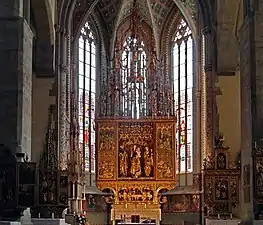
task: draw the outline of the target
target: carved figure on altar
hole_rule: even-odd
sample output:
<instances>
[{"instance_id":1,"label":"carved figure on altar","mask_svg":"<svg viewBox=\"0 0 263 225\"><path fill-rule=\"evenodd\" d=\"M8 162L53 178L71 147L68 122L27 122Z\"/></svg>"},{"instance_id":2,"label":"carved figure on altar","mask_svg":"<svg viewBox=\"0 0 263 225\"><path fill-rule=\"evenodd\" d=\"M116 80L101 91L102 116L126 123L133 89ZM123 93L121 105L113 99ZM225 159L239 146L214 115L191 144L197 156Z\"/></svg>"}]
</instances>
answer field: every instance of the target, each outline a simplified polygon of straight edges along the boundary
<instances>
[{"instance_id":1,"label":"carved figure on altar","mask_svg":"<svg viewBox=\"0 0 263 225\"><path fill-rule=\"evenodd\" d=\"M199 210L200 206L200 197L197 195L193 195L192 198L192 202L191 206L192 204L192 209L195 210Z\"/></svg>"},{"instance_id":2,"label":"carved figure on altar","mask_svg":"<svg viewBox=\"0 0 263 225\"><path fill-rule=\"evenodd\" d=\"M153 155L152 148L150 151L149 147L146 146L145 148L144 157L144 170L146 177L152 176L151 175L153 168L153 163L154 163L153 159Z\"/></svg>"},{"instance_id":3,"label":"carved figure on altar","mask_svg":"<svg viewBox=\"0 0 263 225\"><path fill-rule=\"evenodd\" d=\"M171 178L173 175L171 168L162 160L158 162L157 167L158 176L161 178L168 179L166 178Z\"/></svg>"},{"instance_id":4,"label":"carved figure on altar","mask_svg":"<svg viewBox=\"0 0 263 225\"><path fill-rule=\"evenodd\" d=\"M95 199L93 195L89 195L88 202L88 208L91 208L89 209L94 208L95 208L96 204Z\"/></svg>"},{"instance_id":5,"label":"carved figure on altar","mask_svg":"<svg viewBox=\"0 0 263 225\"><path fill-rule=\"evenodd\" d=\"M216 192L215 194L216 200L227 200L228 198L228 181L223 179L220 179L216 184Z\"/></svg>"},{"instance_id":6,"label":"carved figure on altar","mask_svg":"<svg viewBox=\"0 0 263 225\"><path fill-rule=\"evenodd\" d=\"M114 169L112 163L113 162L103 161L99 164L99 169L100 167L99 171L98 176L103 179L109 179L113 178L114 174Z\"/></svg>"},{"instance_id":7,"label":"carved figure on altar","mask_svg":"<svg viewBox=\"0 0 263 225\"><path fill-rule=\"evenodd\" d=\"M217 169L226 169L226 163L227 163L226 159L226 155L222 153L220 153L219 155L218 153L217 160Z\"/></svg>"},{"instance_id":8,"label":"carved figure on altar","mask_svg":"<svg viewBox=\"0 0 263 225\"><path fill-rule=\"evenodd\" d=\"M115 94L114 92L115 99L115 103L118 104L119 104L120 90L118 86L116 86L115 89Z\"/></svg>"},{"instance_id":9,"label":"carved figure on altar","mask_svg":"<svg viewBox=\"0 0 263 225\"><path fill-rule=\"evenodd\" d=\"M214 169L215 163L214 165L214 161L211 155L209 155L203 160L204 162L203 163L204 169Z\"/></svg>"},{"instance_id":10,"label":"carved figure on altar","mask_svg":"<svg viewBox=\"0 0 263 225\"><path fill-rule=\"evenodd\" d=\"M127 177L128 173L128 155L126 150L125 150L123 145L119 147L121 148L121 150L119 154L119 161L120 163L119 168L120 172L120 176L125 177Z\"/></svg>"},{"instance_id":11,"label":"carved figure on altar","mask_svg":"<svg viewBox=\"0 0 263 225\"><path fill-rule=\"evenodd\" d=\"M106 114L107 103L106 94L104 93L102 93L99 98L100 111L101 115L105 116Z\"/></svg>"},{"instance_id":12,"label":"carved figure on altar","mask_svg":"<svg viewBox=\"0 0 263 225\"><path fill-rule=\"evenodd\" d=\"M152 91L152 97L151 95L152 99L152 113L155 117L157 114L157 84L154 84L154 87Z\"/></svg>"},{"instance_id":13,"label":"carved figure on altar","mask_svg":"<svg viewBox=\"0 0 263 225\"><path fill-rule=\"evenodd\" d=\"M258 169L256 176L256 183L258 187L262 187L263 185L263 170L262 166L259 166Z\"/></svg>"},{"instance_id":14,"label":"carved figure on altar","mask_svg":"<svg viewBox=\"0 0 263 225\"><path fill-rule=\"evenodd\" d=\"M131 152L131 167L130 171L131 175L135 178L139 178L141 175L141 150L139 146L138 148L135 144L134 147L134 148Z\"/></svg>"}]
</instances>

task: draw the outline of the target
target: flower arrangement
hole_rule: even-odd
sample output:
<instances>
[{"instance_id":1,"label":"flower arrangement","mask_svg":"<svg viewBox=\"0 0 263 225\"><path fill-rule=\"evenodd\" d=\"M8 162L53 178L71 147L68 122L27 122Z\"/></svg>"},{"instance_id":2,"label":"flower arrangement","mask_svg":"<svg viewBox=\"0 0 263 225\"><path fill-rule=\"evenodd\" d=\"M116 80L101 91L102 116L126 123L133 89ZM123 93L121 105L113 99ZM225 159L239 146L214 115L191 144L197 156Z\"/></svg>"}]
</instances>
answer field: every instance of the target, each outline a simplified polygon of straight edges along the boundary
<instances>
[{"instance_id":1,"label":"flower arrangement","mask_svg":"<svg viewBox=\"0 0 263 225\"><path fill-rule=\"evenodd\" d=\"M76 217L76 222L81 225L84 225L87 221L86 215L82 214L78 214Z\"/></svg>"}]
</instances>

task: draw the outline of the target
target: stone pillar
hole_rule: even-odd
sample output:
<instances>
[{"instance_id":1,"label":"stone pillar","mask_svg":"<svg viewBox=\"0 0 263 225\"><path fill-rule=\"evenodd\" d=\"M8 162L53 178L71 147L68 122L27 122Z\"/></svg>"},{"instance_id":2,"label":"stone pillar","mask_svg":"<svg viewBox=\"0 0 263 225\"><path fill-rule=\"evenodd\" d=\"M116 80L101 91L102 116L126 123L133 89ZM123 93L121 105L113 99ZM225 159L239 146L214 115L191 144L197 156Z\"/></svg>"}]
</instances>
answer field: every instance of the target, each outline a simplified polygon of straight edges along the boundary
<instances>
[{"instance_id":1,"label":"stone pillar","mask_svg":"<svg viewBox=\"0 0 263 225\"><path fill-rule=\"evenodd\" d=\"M214 141L214 140L217 130L216 122L217 120L216 100L215 83L214 62L213 57L214 59L213 52L214 47L213 44L213 39L211 30L207 28L206 27L203 31L204 39L204 45L205 43L204 50L205 51L204 58L204 71L205 81L203 84L204 95L203 98L203 106L205 109L205 145L205 149L203 149L204 153L204 156L206 156L213 153Z\"/></svg>"},{"instance_id":2,"label":"stone pillar","mask_svg":"<svg viewBox=\"0 0 263 225\"><path fill-rule=\"evenodd\" d=\"M263 40L263 0L253 1L253 3L249 8L251 11L245 15L243 25L240 34L240 59L241 93L241 140L242 138L241 147L241 160L242 169L241 178L244 177L244 165L250 169L250 180L249 184L245 184L244 179L241 179L241 187L244 191L241 195L241 215L244 220L251 222L253 219L253 214L256 214L259 209L262 209L263 205L257 205L253 200L253 173L256 174L253 168L251 157L253 149L252 143L256 141L258 145L263 136L263 76L262 72L263 68L263 50L262 46Z\"/></svg>"},{"instance_id":3,"label":"stone pillar","mask_svg":"<svg viewBox=\"0 0 263 225\"><path fill-rule=\"evenodd\" d=\"M69 129L70 119L68 111L69 111L69 105L68 100L69 96L67 92L68 90L69 68L68 60L69 56L68 49L69 42L68 41L68 33L66 30L62 29L60 31L59 29L60 35L60 57L59 74L58 91L59 89L58 95L59 103L58 108L59 106L59 166L60 170L65 171L67 168L67 159L69 151L70 136Z\"/></svg>"},{"instance_id":4,"label":"stone pillar","mask_svg":"<svg viewBox=\"0 0 263 225\"><path fill-rule=\"evenodd\" d=\"M23 5L23 0L0 0L0 63L1 71L0 94L0 143L5 145L11 149L13 153L18 152L24 152L30 159L31 155L31 133L32 83L32 44L33 34L27 22L23 17L24 10Z\"/></svg>"},{"instance_id":5,"label":"stone pillar","mask_svg":"<svg viewBox=\"0 0 263 225\"><path fill-rule=\"evenodd\" d=\"M195 67L195 87L194 110L193 114L195 119L194 120L194 130L195 128L194 137L194 142L196 147L194 148L193 157L193 169L194 173L198 174L201 172L202 151L201 153L202 146L201 142L202 134L201 123L202 125L202 103L201 99L202 77L202 37L200 34L200 29L198 29L198 34L196 40L195 47L196 51L194 69Z\"/></svg>"},{"instance_id":6,"label":"stone pillar","mask_svg":"<svg viewBox=\"0 0 263 225\"><path fill-rule=\"evenodd\" d=\"M249 217L252 217L253 204L252 197L252 174L253 169L251 160L252 150L252 128L251 93L252 59L252 48L250 36L250 20L248 16L244 23L240 32L239 42L240 48L240 64L239 68L240 70L241 106L241 166L241 190L245 191L240 193L240 217L245 220L249 220ZM242 179L244 176L245 167L249 169L250 173L250 185L244 183L244 179Z\"/></svg>"},{"instance_id":7,"label":"stone pillar","mask_svg":"<svg viewBox=\"0 0 263 225\"><path fill-rule=\"evenodd\" d=\"M252 124L253 140L258 142L263 136L263 73L262 75L263 67L263 50L262 46L263 40L263 0L258 0L255 6L253 16L254 14L254 18L251 18L249 23L250 27L250 33L251 57L250 69L251 73L251 87L252 117Z\"/></svg>"}]
</instances>

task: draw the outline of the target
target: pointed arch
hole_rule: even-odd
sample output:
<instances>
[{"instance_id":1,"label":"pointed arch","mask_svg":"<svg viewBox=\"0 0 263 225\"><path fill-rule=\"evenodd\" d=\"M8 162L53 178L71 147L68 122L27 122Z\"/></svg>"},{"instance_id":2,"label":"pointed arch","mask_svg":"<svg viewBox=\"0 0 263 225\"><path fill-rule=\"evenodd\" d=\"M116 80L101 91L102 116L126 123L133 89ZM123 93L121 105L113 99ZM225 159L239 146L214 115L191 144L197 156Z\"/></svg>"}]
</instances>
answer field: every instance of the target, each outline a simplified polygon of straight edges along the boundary
<instances>
[{"instance_id":1,"label":"pointed arch","mask_svg":"<svg viewBox=\"0 0 263 225\"><path fill-rule=\"evenodd\" d=\"M177 27L174 33L172 41L171 50L172 53L171 58L171 72L172 82L175 104L175 110L177 113L177 123L176 134L177 144L176 148L177 169L177 173L189 173L193 171L193 145L194 123L193 112L194 102L193 98L194 90L193 92L194 82L194 40L192 31L183 17L182 16L178 22Z\"/></svg>"},{"instance_id":2,"label":"pointed arch","mask_svg":"<svg viewBox=\"0 0 263 225\"><path fill-rule=\"evenodd\" d=\"M190 12L189 11L182 2L183 1L179 1L173 0L177 6L183 17L185 21L188 25L190 29L192 32L193 38L194 36L194 41L196 41L197 37L197 31L196 24Z\"/></svg>"},{"instance_id":3,"label":"pointed arch","mask_svg":"<svg viewBox=\"0 0 263 225\"><path fill-rule=\"evenodd\" d=\"M95 29L89 21L86 21L80 32L78 40L78 73L77 77L78 91L78 115L80 132L79 135L79 147L85 157L85 169L93 173L95 172L95 119L96 97L96 90L97 84L96 84L98 64L97 62L98 58L97 56L98 52L98 37L96 36Z\"/></svg>"}]
</instances>

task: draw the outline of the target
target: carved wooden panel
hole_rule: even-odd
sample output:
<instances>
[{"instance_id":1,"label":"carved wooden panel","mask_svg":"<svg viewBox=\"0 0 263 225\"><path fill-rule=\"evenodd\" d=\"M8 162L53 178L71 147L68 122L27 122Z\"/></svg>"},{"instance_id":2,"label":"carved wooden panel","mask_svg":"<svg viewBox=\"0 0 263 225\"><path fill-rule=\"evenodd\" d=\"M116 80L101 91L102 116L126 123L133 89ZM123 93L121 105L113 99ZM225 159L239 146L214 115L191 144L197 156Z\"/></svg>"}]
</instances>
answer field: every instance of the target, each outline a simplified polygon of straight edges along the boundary
<instances>
[{"instance_id":1,"label":"carved wooden panel","mask_svg":"<svg viewBox=\"0 0 263 225\"><path fill-rule=\"evenodd\" d=\"M261 139L259 144L258 145L255 141L253 148L253 175L254 197L255 203L262 204L263 202L263 139ZM248 181L248 179L246 183L250 183Z\"/></svg>"},{"instance_id":2,"label":"carved wooden panel","mask_svg":"<svg viewBox=\"0 0 263 225\"><path fill-rule=\"evenodd\" d=\"M35 204L36 186L36 163L26 162L27 163L22 162L24 163L19 162L17 166L18 174L18 205L22 207L31 207Z\"/></svg>"},{"instance_id":3,"label":"carved wooden panel","mask_svg":"<svg viewBox=\"0 0 263 225\"><path fill-rule=\"evenodd\" d=\"M239 189L240 169L239 165L234 165L230 169L228 159L228 154L229 148L224 148L221 144L214 149L215 153L214 156L208 156L204 161L204 168L203 172L204 176L204 202L209 214L232 213L234 207L236 207L239 202Z\"/></svg>"},{"instance_id":4,"label":"carved wooden panel","mask_svg":"<svg viewBox=\"0 0 263 225\"><path fill-rule=\"evenodd\" d=\"M152 119L132 120L119 119L107 120L102 119L97 121L98 128L97 145L97 163L98 167L97 182L97 187L103 191L110 189L114 194L114 204L115 216L122 215L128 215L134 213L134 209L138 210L137 206L141 206L145 210L154 210L155 214L160 211L158 194L161 189L171 190L175 185L175 171L174 166L175 162L174 135L175 120L160 121Z\"/></svg>"},{"instance_id":5,"label":"carved wooden panel","mask_svg":"<svg viewBox=\"0 0 263 225\"><path fill-rule=\"evenodd\" d=\"M162 196L162 203L161 208L163 213L169 213L173 212L173 213L192 212L199 212L200 210L200 195L198 194L180 194L176 195Z\"/></svg>"},{"instance_id":6,"label":"carved wooden panel","mask_svg":"<svg viewBox=\"0 0 263 225\"><path fill-rule=\"evenodd\" d=\"M153 134L153 123L149 122L120 122L118 128L118 135L119 133L118 141L118 145L119 149L118 154L118 179L151 179L155 177L154 165L155 159L154 143Z\"/></svg>"},{"instance_id":7,"label":"carved wooden panel","mask_svg":"<svg viewBox=\"0 0 263 225\"><path fill-rule=\"evenodd\" d=\"M175 151L174 128L174 124L172 123L156 123L156 149L157 155L156 159L157 178L159 180L173 180L175 177Z\"/></svg>"},{"instance_id":8,"label":"carved wooden panel","mask_svg":"<svg viewBox=\"0 0 263 225\"><path fill-rule=\"evenodd\" d=\"M250 195L250 164L246 164L248 165L244 165L243 170L243 175L244 191L244 202L246 203L250 202L250 198L251 200Z\"/></svg>"},{"instance_id":9,"label":"carved wooden panel","mask_svg":"<svg viewBox=\"0 0 263 225\"><path fill-rule=\"evenodd\" d=\"M120 182L118 185L118 196L117 201L121 203L122 202L126 202L124 203L130 202L134 203L139 202L153 202L154 200L157 201L155 194L155 192L156 188L154 183L152 182L142 182L144 183L138 182L130 184L129 184L126 182Z\"/></svg>"},{"instance_id":10,"label":"carved wooden panel","mask_svg":"<svg viewBox=\"0 0 263 225\"><path fill-rule=\"evenodd\" d=\"M263 203L263 156L256 156L254 159L254 181L255 197L258 203Z\"/></svg>"},{"instance_id":11,"label":"carved wooden panel","mask_svg":"<svg viewBox=\"0 0 263 225\"><path fill-rule=\"evenodd\" d=\"M101 123L103 124L98 124L98 135L97 144L98 142L97 149L97 166L98 170L97 177L98 180L112 180L116 179L116 154L115 156L116 150L116 128L114 123Z\"/></svg>"}]
</instances>

